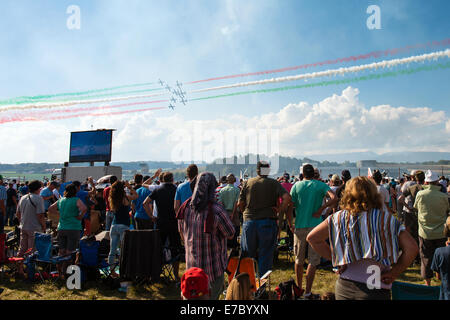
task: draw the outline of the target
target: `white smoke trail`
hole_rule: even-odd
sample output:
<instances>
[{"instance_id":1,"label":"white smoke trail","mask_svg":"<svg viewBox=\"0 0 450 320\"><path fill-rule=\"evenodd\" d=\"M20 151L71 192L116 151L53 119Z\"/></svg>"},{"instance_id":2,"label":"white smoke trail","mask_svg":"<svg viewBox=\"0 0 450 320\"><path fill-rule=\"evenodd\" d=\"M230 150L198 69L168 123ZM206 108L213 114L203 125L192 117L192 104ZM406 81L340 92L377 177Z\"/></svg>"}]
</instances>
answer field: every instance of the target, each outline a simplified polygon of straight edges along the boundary
<instances>
[{"instance_id":1,"label":"white smoke trail","mask_svg":"<svg viewBox=\"0 0 450 320\"><path fill-rule=\"evenodd\" d=\"M339 75L344 75L348 73L354 73L366 70L392 67L405 64L423 62L433 60L437 60L445 57L450 58L450 49L446 49L445 51L441 51L399 59L386 60L379 62L368 64L350 67L334 69L323 71L276 78L267 79L249 82L245 82L222 86L194 90L187 93L197 93L224 89L276 83L309 79ZM50 108L56 108L82 104L86 104L110 102L145 98L165 95L168 93L158 93L154 94L134 96L117 97L105 99L72 101L68 102L42 103L36 103L19 106L15 105L11 105L0 108L0 112L3 112L13 110L20 110Z\"/></svg>"},{"instance_id":2,"label":"white smoke trail","mask_svg":"<svg viewBox=\"0 0 450 320\"><path fill-rule=\"evenodd\" d=\"M290 76L274 78L255 81L237 83L229 85L219 86L191 91L188 93L197 93L224 89L266 84L300 80L317 78L329 76L342 75L349 73L354 73L366 70L384 68L392 67L404 64L423 62L431 60L435 60L446 57L450 58L450 49L446 49L445 51L442 51L399 59L387 60L379 62L368 64L350 67L334 69L311 73L302 74Z\"/></svg>"}]
</instances>

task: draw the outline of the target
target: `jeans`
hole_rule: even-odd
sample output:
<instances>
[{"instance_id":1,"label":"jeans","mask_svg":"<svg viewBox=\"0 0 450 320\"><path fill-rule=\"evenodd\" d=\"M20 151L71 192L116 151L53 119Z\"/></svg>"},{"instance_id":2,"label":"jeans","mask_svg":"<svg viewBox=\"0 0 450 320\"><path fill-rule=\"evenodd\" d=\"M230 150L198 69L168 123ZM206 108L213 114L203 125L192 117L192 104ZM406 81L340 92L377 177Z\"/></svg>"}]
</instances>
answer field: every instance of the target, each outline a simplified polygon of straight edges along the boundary
<instances>
[{"instance_id":1,"label":"jeans","mask_svg":"<svg viewBox=\"0 0 450 320\"><path fill-rule=\"evenodd\" d=\"M115 260L115 257L117 253L117 249L120 245L122 241L125 230L129 230L129 226L124 225L120 224L115 224L111 226L110 235L110 250L108 258L108 262L109 264L113 264Z\"/></svg>"},{"instance_id":2,"label":"jeans","mask_svg":"<svg viewBox=\"0 0 450 320\"><path fill-rule=\"evenodd\" d=\"M4 224L5 226L8 225L8 219L9 221L9 225L10 227L14 225L13 222L16 212L16 206L9 206L7 207L6 208L6 213L4 221Z\"/></svg>"},{"instance_id":3,"label":"jeans","mask_svg":"<svg viewBox=\"0 0 450 320\"><path fill-rule=\"evenodd\" d=\"M262 276L268 271L272 269L274 257L274 252L277 245L277 236L278 228L276 220L266 219L260 220L251 220L243 222L243 229L241 239L241 248L243 252L246 252L249 257L256 258L257 256L259 275Z\"/></svg>"},{"instance_id":4,"label":"jeans","mask_svg":"<svg viewBox=\"0 0 450 320\"><path fill-rule=\"evenodd\" d=\"M114 218L114 216L113 212L109 211L106 211L106 216L105 227L105 231L110 231L113 218Z\"/></svg>"}]
</instances>

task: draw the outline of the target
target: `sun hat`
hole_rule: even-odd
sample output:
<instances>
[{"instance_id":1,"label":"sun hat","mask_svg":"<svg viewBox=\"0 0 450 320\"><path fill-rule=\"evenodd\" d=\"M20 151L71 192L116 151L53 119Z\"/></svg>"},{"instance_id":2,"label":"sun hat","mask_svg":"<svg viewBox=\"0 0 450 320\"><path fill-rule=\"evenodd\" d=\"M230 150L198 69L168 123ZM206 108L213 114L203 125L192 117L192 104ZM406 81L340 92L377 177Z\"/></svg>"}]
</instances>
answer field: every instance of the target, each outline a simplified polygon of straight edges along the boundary
<instances>
[{"instance_id":1,"label":"sun hat","mask_svg":"<svg viewBox=\"0 0 450 320\"><path fill-rule=\"evenodd\" d=\"M439 180L439 176L434 172L433 172L430 170L428 170L425 175L425 182L434 182Z\"/></svg>"}]
</instances>

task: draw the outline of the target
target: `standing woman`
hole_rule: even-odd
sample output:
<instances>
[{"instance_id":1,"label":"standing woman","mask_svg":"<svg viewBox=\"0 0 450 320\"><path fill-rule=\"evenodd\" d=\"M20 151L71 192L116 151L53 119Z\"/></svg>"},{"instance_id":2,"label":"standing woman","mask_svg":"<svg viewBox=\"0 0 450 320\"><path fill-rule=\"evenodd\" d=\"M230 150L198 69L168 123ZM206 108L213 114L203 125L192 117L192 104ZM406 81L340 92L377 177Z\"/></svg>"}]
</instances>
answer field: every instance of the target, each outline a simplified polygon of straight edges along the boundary
<instances>
[{"instance_id":1,"label":"standing woman","mask_svg":"<svg viewBox=\"0 0 450 320\"><path fill-rule=\"evenodd\" d=\"M332 261L333 267L339 268L339 277L336 283L335 292L336 300L390 300L391 294L391 284L402 272L410 266L418 253L418 246L402 224L391 214L383 204L374 182L366 177L360 176L348 181L340 205L342 210L332 215L311 231L307 238L312 248L324 258ZM372 286L373 279L368 280L378 269L380 275L379 279L375 279L375 286ZM325 242L329 238L330 245Z\"/></svg>"},{"instance_id":2,"label":"standing woman","mask_svg":"<svg viewBox=\"0 0 450 320\"><path fill-rule=\"evenodd\" d=\"M108 258L108 262L111 266L114 262L118 247L122 241L124 233L124 231L129 230L130 226L130 219L131 201L137 199L138 195L128 182L124 181L116 181L111 187L109 195L109 204L111 211L113 214L113 218L110 231L110 250ZM114 277L118 277L114 267L111 267L111 275ZM129 190L130 194L127 196L125 188Z\"/></svg>"},{"instance_id":3,"label":"standing woman","mask_svg":"<svg viewBox=\"0 0 450 320\"><path fill-rule=\"evenodd\" d=\"M59 249L59 255L64 256L72 253L79 247L80 233L82 229L81 221L84 215L87 211L87 208L83 202L76 196L77 192L77 187L73 184L66 186L62 199L61 198L50 206L48 210L50 214L57 214L57 209L59 212L59 221L57 229L58 236L57 234ZM58 269L60 278L64 278L65 270L69 263L65 261L62 265L58 265Z\"/></svg>"}]
</instances>

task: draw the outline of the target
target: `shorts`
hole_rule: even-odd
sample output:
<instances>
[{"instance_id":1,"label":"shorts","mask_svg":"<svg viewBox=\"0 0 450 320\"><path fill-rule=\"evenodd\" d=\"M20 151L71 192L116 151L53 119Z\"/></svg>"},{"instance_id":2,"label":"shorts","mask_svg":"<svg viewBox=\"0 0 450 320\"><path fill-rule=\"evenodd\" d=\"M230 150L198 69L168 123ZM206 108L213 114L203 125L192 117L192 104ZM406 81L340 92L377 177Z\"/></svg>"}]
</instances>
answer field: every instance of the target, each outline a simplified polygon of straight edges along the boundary
<instances>
[{"instance_id":1,"label":"shorts","mask_svg":"<svg viewBox=\"0 0 450 320\"><path fill-rule=\"evenodd\" d=\"M303 266L305 258L306 250L308 244L308 263L313 266L316 266L320 264L320 257L309 245L306 240L307 235L315 228L301 228L299 229L295 229L294 238L294 245L295 263L298 265Z\"/></svg>"},{"instance_id":2,"label":"shorts","mask_svg":"<svg viewBox=\"0 0 450 320\"><path fill-rule=\"evenodd\" d=\"M59 250L75 251L79 247L80 235L81 231L79 230L58 230L58 234L57 236L59 248Z\"/></svg>"}]
</instances>

